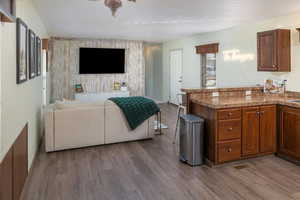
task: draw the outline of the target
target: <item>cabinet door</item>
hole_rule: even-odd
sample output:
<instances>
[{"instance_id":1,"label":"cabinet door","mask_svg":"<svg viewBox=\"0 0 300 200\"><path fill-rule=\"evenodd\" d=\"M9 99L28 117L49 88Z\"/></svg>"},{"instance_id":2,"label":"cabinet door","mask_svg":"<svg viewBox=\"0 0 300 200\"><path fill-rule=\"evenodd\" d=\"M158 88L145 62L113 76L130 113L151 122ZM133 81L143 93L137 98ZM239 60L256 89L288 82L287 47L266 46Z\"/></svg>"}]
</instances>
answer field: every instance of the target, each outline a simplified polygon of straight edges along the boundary
<instances>
[{"instance_id":1,"label":"cabinet door","mask_svg":"<svg viewBox=\"0 0 300 200\"><path fill-rule=\"evenodd\" d=\"M258 154L259 152L259 140L260 122L260 118L259 114L260 108L258 107L250 107L248 108L244 108L243 111L243 122L242 141L242 155L244 156Z\"/></svg>"},{"instance_id":2,"label":"cabinet door","mask_svg":"<svg viewBox=\"0 0 300 200\"><path fill-rule=\"evenodd\" d=\"M258 71L277 71L276 54L277 54L276 49L276 31L268 31L266 32L262 32L257 34L257 43L258 63Z\"/></svg>"},{"instance_id":3,"label":"cabinet door","mask_svg":"<svg viewBox=\"0 0 300 200\"><path fill-rule=\"evenodd\" d=\"M300 160L300 109L295 109L287 107L283 107L280 113L280 134L279 141L280 145L279 148L279 152L295 158Z\"/></svg>"},{"instance_id":4,"label":"cabinet door","mask_svg":"<svg viewBox=\"0 0 300 200\"><path fill-rule=\"evenodd\" d=\"M262 106L260 109L260 153L266 153L271 152L269 153L275 152L276 144L276 106Z\"/></svg>"}]
</instances>

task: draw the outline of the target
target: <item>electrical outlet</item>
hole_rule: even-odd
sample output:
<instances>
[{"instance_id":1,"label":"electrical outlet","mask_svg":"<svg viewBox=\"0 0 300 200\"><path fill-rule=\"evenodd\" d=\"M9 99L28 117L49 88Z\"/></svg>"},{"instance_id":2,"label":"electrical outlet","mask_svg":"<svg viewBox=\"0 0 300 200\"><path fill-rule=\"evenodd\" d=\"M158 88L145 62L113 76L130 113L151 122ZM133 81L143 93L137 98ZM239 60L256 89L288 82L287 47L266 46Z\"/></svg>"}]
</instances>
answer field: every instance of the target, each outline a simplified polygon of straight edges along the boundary
<instances>
[{"instance_id":1,"label":"electrical outlet","mask_svg":"<svg viewBox=\"0 0 300 200\"><path fill-rule=\"evenodd\" d=\"M252 95L252 91L247 91L245 92L246 96L248 96Z\"/></svg>"},{"instance_id":2,"label":"electrical outlet","mask_svg":"<svg viewBox=\"0 0 300 200\"><path fill-rule=\"evenodd\" d=\"M219 97L219 92L213 92L212 95L214 97Z\"/></svg>"}]
</instances>

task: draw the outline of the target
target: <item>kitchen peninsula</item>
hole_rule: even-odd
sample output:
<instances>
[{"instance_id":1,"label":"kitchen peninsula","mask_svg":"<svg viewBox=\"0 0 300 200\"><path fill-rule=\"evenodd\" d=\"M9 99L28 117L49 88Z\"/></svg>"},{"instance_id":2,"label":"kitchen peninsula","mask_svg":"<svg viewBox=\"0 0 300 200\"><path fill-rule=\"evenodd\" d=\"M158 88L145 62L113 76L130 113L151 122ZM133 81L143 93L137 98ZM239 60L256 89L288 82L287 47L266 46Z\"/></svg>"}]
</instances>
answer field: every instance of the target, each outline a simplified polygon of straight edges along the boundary
<instances>
[{"instance_id":1,"label":"kitchen peninsula","mask_svg":"<svg viewBox=\"0 0 300 200\"><path fill-rule=\"evenodd\" d=\"M271 154L275 153L281 157L296 162L300 159L300 104L296 101L300 99L300 93L287 91L285 94L265 94L262 87L245 87L243 88L229 88L207 89L183 89L182 91L187 93L188 103L188 112L201 117L205 119L205 154L208 164L215 165L227 162Z\"/></svg>"}]
</instances>

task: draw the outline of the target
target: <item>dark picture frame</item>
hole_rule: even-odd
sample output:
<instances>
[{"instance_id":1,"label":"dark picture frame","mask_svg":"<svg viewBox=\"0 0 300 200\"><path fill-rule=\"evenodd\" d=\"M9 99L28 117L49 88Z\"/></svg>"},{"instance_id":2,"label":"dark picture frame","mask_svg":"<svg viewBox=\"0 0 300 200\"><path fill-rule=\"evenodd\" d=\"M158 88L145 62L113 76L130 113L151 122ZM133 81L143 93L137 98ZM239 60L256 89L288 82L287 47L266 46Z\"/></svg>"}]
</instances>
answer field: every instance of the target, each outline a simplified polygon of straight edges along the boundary
<instances>
[{"instance_id":1,"label":"dark picture frame","mask_svg":"<svg viewBox=\"0 0 300 200\"><path fill-rule=\"evenodd\" d=\"M35 33L31 30L29 30L28 33L29 43L28 41L29 47L28 53L29 65L29 78L32 79L36 76L36 71L37 73L36 66L36 37Z\"/></svg>"},{"instance_id":2,"label":"dark picture frame","mask_svg":"<svg viewBox=\"0 0 300 200\"><path fill-rule=\"evenodd\" d=\"M16 54L17 62L16 60L17 66L17 70L16 78L17 84L20 84L27 81L28 77L27 73L28 65L28 56L27 58L28 52L27 53L28 47L28 37L27 39L28 33L28 28L26 24L19 18L17 18L17 24L16 29L17 34L16 42L17 40L16 46L16 50L17 50Z\"/></svg>"},{"instance_id":3,"label":"dark picture frame","mask_svg":"<svg viewBox=\"0 0 300 200\"><path fill-rule=\"evenodd\" d=\"M36 40L36 76L40 76L41 75L42 65L42 44L41 40L37 35Z\"/></svg>"}]
</instances>

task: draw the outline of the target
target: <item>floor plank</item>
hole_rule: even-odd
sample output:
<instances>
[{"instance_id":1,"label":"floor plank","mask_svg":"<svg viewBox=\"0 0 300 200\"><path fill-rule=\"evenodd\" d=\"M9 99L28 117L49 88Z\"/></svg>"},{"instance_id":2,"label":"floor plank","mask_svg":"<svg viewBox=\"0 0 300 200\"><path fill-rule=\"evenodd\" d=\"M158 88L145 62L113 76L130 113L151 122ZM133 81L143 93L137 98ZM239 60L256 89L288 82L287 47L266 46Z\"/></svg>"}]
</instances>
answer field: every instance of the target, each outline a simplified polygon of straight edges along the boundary
<instances>
[{"instance_id":1,"label":"floor plank","mask_svg":"<svg viewBox=\"0 0 300 200\"><path fill-rule=\"evenodd\" d=\"M178 141L175 146L172 141L175 128L176 116L176 107L165 104L162 106L162 119L169 127L162 136L157 136L152 140L93 147L53 153L48 154L41 150L38 155L23 191L21 200L128 200L171 200L176 199L199 200L238 200L242 199L247 200L271 200L300 199L300 167L274 156L269 156L235 162L212 168L205 166L191 168L178 160ZM238 169L234 167L245 164L245 168Z\"/></svg>"}]
</instances>

